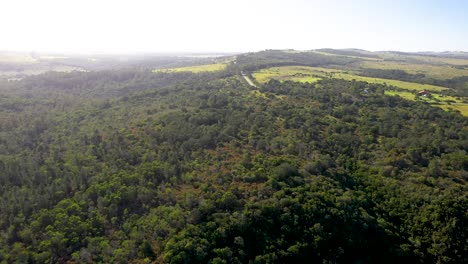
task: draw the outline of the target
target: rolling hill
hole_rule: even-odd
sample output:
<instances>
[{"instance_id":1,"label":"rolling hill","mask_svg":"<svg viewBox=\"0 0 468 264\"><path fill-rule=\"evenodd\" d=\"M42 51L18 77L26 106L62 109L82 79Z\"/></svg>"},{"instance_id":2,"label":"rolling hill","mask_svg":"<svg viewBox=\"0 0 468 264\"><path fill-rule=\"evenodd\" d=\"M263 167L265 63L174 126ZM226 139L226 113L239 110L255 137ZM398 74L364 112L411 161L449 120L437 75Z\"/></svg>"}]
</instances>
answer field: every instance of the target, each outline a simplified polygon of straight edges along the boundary
<instances>
[{"instance_id":1,"label":"rolling hill","mask_svg":"<svg viewBox=\"0 0 468 264\"><path fill-rule=\"evenodd\" d=\"M90 62L73 64L66 58L62 63L83 67L84 71L61 72L51 71L30 76L26 74L14 81L0 78L0 263L396 263L463 263L468 261L468 196L468 119L466 115L467 78L463 55L431 54L322 49L309 51L273 50L211 58L181 58L159 57L121 63L114 58L98 67L84 67ZM420 87L428 87L429 97L415 96ZM442 68L451 74L435 74ZM256 83L252 86L244 76Z\"/></svg>"}]
</instances>

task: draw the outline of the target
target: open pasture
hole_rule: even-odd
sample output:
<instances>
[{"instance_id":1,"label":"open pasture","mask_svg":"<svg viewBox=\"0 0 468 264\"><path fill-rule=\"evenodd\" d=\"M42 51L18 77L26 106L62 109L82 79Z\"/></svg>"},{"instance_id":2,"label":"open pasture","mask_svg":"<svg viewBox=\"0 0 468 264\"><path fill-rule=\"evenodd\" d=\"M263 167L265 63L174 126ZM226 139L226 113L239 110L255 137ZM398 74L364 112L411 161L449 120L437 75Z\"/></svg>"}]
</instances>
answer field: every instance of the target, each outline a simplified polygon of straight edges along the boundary
<instances>
[{"instance_id":1,"label":"open pasture","mask_svg":"<svg viewBox=\"0 0 468 264\"><path fill-rule=\"evenodd\" d=\"M387 70L402 70L410 74L423 74L429 77L437 79L449 79L457 77L468 76L468 70L454 67L455 66L445 65L419 64L402 62L390 61L381 61L377 62L373 61L364 61L359 63L360 68L365 68Z\"/></svg>"},{"instance_id":2,"label":"open pasture","mask_svg":"<svg viewBox=\"0 0 468 264\"><path fill-rule=\"evenodd\" d=\"M415 83L396 80L360 76L355 74L346 72L341 70L317 67L299 66L284 66L282 67L274 67L261 70L253 73L254 78L260 83L264 83L271 79L275 79L281 81L289 80L303 82L314 82L322 78L335 78L347 80L363 81L371 83L384 84L408 90L421 90L426 89L426 90L439 92L448 88L439 86Z\"/></svg>"}]
</instances>

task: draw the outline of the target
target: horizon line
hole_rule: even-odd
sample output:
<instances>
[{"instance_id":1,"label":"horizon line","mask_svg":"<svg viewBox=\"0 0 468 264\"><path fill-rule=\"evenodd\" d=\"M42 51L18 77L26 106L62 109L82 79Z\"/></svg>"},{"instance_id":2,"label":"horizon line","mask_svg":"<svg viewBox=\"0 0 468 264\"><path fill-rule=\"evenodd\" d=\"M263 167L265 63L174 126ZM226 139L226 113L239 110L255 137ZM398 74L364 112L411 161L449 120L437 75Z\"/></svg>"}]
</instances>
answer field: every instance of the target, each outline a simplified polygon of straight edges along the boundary
<instances>
[{"instance_id":1,"label":"horizon line","mask_svg":"<svg viewBox=\"0 0 468 264\"><path fill-rule=\"evenodd\" d=\"M109 52L103 51L86 51L46 50L40 50L8 49L0 48L0 53L31 53L61 55L77 55L81 56L88 55L102 55L106 56L117 55L132 55L136 56L149 55L201 55L207 54L214 55L231 55L247 53L266 51L270 50L285 51L291 50L296 51L304 52L322 50L320 49L343 50L357 50L375 53L384 52L420 53L468 53L468 50L444 50L440 51L434 50L421 50L417 51L399 50L394 50L390 49L384 50L370 50L359 48L335 48L323 47L321 48L305 49L283 48L274 48L258 49L246 51L234 51L230 50L224 51L214 51L192 50L182 50L176 51L164 50L156 51L158 50L136 51L113 51Z\"/></svg>"}]
</instances>

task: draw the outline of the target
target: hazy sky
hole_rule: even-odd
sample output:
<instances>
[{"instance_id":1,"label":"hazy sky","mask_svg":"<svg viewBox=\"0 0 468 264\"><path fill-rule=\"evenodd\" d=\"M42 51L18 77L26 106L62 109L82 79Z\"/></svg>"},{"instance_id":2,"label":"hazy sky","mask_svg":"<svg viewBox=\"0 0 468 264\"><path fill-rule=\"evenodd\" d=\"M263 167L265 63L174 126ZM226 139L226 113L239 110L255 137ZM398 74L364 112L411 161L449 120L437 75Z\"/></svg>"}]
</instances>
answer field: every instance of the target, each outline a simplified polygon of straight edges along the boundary
<instances>
[{"instance_id":1,"label":"hazy sky","mask_svg":"<svg viewBox=\"0 0 468 264\"><path fill-rule=\"evenodd\" d=\"M0 0L0 50L48 51L90 53L199 51L204 52L231 51L250 51L291 48L302 50L321 48L360 48L370 50L433 51L456 50L468 51L468 0L392 0L388 1L374 0L239 0L234 1L212 0L79 0Z\"/></svg>"}]
</instances>

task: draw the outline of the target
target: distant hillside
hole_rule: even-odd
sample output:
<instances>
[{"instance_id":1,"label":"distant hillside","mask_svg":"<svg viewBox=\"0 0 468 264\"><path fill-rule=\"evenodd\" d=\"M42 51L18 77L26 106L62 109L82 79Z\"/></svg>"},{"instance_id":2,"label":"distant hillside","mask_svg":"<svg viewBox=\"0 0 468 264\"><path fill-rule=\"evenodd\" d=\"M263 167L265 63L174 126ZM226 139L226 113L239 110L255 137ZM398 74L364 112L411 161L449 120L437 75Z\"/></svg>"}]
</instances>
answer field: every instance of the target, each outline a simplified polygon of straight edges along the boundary
<instances>
[{"instance_id":1,"label":"distant hillside","mask_svg":"<svg viewBox=\"0 0 468 264\"><path fill-rule=\"evenodd\" d=\"M192 65L197 65L201 63L211 63L216 57L223 56L233 56L233 54L201 54L197 53L165 54L121 55L79 55L49 54L17 52L0 52L0 78L22 78L26 76L35 75L51 71L56 72L89 71L94 71L118 69L131 68L141 68L148 69L157 68L176 67Z\"/></svg>"},{"instance_id":2,"label":"distant hillside","mask_svg":"<svg viewBox=\"0 0 468 264\"><path fill-rule=\"evenodd\" d=\"M380 58L378 55L368 51L356 49L318 49L314 51L338 55L349 56L363 57L372 58Z\"/></svg>"},{"instance_id":3,"label":"distant hillside","mask_svg":"<svg viewBox=\"0 0 468 264\"><path fill-rule=\"evenodd\" d=\"M245 70L251 71L269 67L285 65L293 65L316 66L335 64L342 65L357 61L358 59L346 57L330 56L325 55L312 52L299 52L276 50L268 50L260 52L243 54L237 56L236 67Z\"/></svg>"},{"instance_id":4,"label":"distant hillside","mask_svg":"<svg viewBox=\"0 0 468 264\"><path fill-rule=\"evenodd\" d=\"M394 53L404 55L408 55L425 56L429 56L445 58L467 59L468 59L468 52L460 51L455 51L435 52L430 51L424 52L405 52L391 51Z\"/></svg>"}]
</instances>

